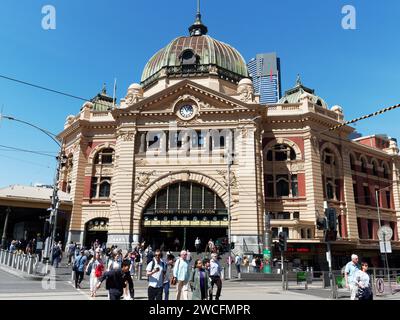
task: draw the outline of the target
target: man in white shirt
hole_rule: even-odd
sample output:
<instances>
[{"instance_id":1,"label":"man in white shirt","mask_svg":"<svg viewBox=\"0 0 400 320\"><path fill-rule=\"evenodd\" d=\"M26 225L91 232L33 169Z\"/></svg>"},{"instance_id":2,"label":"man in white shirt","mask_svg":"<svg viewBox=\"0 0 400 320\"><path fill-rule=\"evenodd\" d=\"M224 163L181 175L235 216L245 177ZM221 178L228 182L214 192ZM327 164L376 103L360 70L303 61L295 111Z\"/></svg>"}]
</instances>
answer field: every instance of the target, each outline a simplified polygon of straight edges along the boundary
<instances>
[{"instance_id":1,"label":"man in white shirt","mask_svg":"<svg viewBox=\"0 0 400 320\"><path fill-rule=\"evenodd\" d=\"M345 274L346 288L350 289L351 296L351 300L355 300L356 294L358 290L358 287L356 283L355 276L356 272L359 270L358 263L358 256L354 254L352 254L351 259L351 261L346 264L345 270Z\"/></svg>"},{"instance_id":2,"label":"man in white shirt","mask_svg":"<svg viewBox=\"0 0 400 320\"><path fill-rule=\"evenodd\" d=\"M161 253L160 249L155 251L154 259L148 264L146 269L148 278L148 300L162 300L163 286L164 278L166 270L164 262L161 259Z\"/></svg>"},{"instance_id":3,"label":"man in white shirt","mask_svg":"<svg viewBox=\"0 0 400 320\"><path fill-rule=\"evenodd\" d=\"M195 241L195 246L197 254L200 254L201 252L201 241L199 237L197 237Z\"/></svg>"},{"instance_id":4,"label":"man in white shirt","mask_svg":"<svg viewBox=\"0 0 400 320\"><path fill-rule=\"evenodd\" d=\"M213 253L211 254L210 269L211 287L210 296L210 300L214 299L213 298L213 292L214 284L218 285L217 286L217 291L215 297L216 300L219 300L221 294L222 286L221 274L222 268L219 263L217 254Z\"/></svg>"}]
</instances>

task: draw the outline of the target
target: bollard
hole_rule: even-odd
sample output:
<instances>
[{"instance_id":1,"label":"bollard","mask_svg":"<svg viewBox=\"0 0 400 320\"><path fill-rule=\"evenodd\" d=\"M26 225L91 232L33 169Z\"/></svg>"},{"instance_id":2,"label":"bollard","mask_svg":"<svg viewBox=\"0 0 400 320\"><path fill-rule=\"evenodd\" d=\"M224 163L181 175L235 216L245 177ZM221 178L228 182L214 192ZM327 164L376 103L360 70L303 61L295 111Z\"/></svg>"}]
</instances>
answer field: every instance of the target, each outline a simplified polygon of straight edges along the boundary
<instances>
[{"instance_id":1,"label":"bollard","mask_svg":"<svg viewBox=\"0 0 400 320\"><path fill-rule=\"evenodd\" d=\"M142 264L140 263L138 267L138 280L142 280Z\"/></svg>"},{"instance_id":2,"label":"bollard","mask_svg":"<svg viewBox=\"0 0 400 320\"><path fill-rule=\"evenodd\" d=\"M11 266L12 262L12 253L10 252L8 252L7 266Z\"/></svg>"},{"instance_id":3,"label":"bollard","mask_svg":"<svg viewBox=\"0 0 400 320\"><path fill-rule=\"evenodd\" d=\"M16 259L16 254L14 253L12 253L11 266L11 268L14 268L15 263Z\"/></svg>"},{"instance_id":4,"label":"bollard","mask_svg":"<svg viewBox=\"0 0 400 320\"><path fill-rule=\"evenodd\" d=\"M3 264L3 253L4 255L3 249L1 249L0 254L0 264Z\"/></svg>"},{"instance_id":5,"label":"bollard","mask_svg":"<svg viewBox=\"0 0 400 320\"><path fill-rule=\"evenodd\" d=\"M27 273L29 274L33 274L33 257L30 255L28 259L28 266Z\"/></svg>"}]
</instances>

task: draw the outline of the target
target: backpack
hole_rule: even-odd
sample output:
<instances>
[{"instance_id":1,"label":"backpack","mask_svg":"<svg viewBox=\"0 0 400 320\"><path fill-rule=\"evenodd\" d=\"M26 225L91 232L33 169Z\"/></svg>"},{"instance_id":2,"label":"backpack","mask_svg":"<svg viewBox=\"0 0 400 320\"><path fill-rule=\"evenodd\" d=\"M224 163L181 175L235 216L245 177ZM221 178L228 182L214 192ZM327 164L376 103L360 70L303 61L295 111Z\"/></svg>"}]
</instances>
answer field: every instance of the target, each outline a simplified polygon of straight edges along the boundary
<instances>
[{"instance_id":1,"label":"backpack","mask_svg":"<svg viewBox=\"0 0 400 320\"><path fill-rule=\"evenodd\" d=\"M165 265L163 261L161 260L159 264L161 266L162 270L159 271L164 271L165 269ZM155 266L155 262L154 259L149 263L153 263L152 267L150 271L151 272L153 271ZM147 278L148 282L149 280L149 275Z\"/></svg>"}]
</instances>

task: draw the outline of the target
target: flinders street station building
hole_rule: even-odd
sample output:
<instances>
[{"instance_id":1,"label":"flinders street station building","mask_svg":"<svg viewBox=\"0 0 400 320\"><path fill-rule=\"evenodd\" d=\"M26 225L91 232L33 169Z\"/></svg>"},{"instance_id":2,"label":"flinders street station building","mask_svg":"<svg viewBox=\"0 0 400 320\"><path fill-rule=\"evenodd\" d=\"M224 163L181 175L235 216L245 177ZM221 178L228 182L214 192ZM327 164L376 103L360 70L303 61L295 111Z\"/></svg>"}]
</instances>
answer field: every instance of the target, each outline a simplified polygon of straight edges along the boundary
<instances>
[{"instance_id":1,"label":"flinders street station building","mask_svg":"<svg viewBox=\"0 0 400 320\"><path fill-rule=\"evenodd\" d=\"M175 239L191 250L197 236L205 246L211 237L214 241L230 238L235 244L235 252L262 252L268 215L273 239L277 238L280 230L288 235L287 257L291 260L297 259L306 265L319 265L326 262L323 232L317 229L316 219L324 216L324 207L336 208L338 225L337 240L331 245L337 265L343 266L352 253L357 253L376 265L381 265L377 232L379 225L376 191L382 224L393 229L392 241L393 259L400 253L399 231L400 205L399 175L400 159L396 140L381 134L352 139L353 128L346 125L332 131L328 129L344 123L345 110L338 106L330 106L298 78L277 104L260 104L244 59L234 47L210 37L199 13L187 36L177 37L152 56L144 67L140 84L134 83L127 88L125 97L117 102L104 90L80 108L80 112L67 118L64 129L59 135L67 161L62 167L60 189L70 194L73 206L66 230L66 240L89 244L96 239L125 248L144 240L153 246L174 249Z\"/></svg>"}]
</instances>

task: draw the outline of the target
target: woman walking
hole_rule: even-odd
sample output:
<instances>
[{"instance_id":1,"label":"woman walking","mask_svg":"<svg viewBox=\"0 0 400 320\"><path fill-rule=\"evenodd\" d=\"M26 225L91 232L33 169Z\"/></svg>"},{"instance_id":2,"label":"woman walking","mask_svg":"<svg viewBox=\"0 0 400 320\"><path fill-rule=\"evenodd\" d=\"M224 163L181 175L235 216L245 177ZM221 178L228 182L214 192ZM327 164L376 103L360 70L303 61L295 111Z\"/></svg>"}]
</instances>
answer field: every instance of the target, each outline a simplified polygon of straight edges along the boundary
<instances>
[{"instance_id":1,"label":"woman walking","mask_svg":"<svg viewBox=\"0 0 400 320\"><path fill-rule=\"evenodd\" d=\"M362 262L361 265L361 270L358 270L355 275L356 283L358 287L358 299L361 300L373 300L373 294L371 286L370 276L367 272L368 268L368 263L366 262Z\"/></svg>"},{"instance_id":2,"label":"woman walking","mask_svg":"<svg viewBox=\"0 0 400 320\"><path fill-rule=\"evenodd\" d=\"M90 276L89 283L90 283L90 287L91 297L95 297L96 295L96 288L98 281L98 280L102 275L104 268L103 262L102 260L99 252L96 252L95 255L90 261L86 268L86 274Z\"/></svg>"},{"instance_id":3,"label":"woman walking","mask_svg":"<svg viewBox=\"0 0 400 320\"><path fill-rule=\"evenodd\" d=\"M190 285L192 289L192 300L207 300L209 292L211 281L207 270L203 267L203 263L201 259L197 259L195 263L195 268L192 273L190 281Z\"/></svg>"}]
</instances>

